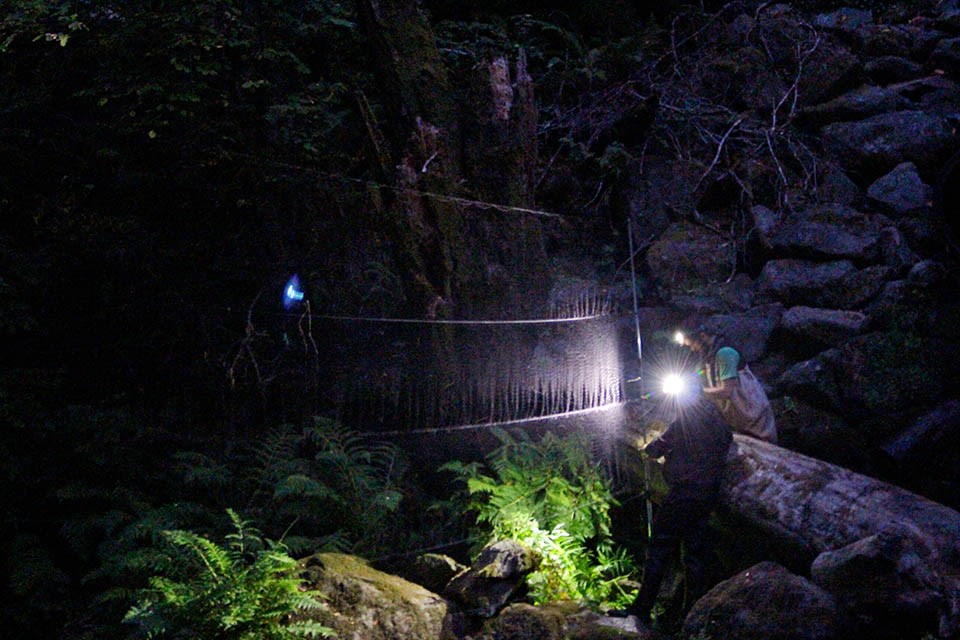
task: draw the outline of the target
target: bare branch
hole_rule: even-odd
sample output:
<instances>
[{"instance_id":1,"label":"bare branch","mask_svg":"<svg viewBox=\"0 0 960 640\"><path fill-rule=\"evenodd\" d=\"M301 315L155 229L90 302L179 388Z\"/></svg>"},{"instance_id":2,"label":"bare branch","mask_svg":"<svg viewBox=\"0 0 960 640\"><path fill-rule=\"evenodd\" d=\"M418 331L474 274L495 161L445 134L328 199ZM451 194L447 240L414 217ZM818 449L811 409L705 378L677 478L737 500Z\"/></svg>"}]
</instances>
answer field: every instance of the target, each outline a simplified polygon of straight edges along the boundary
<instances>
[{"instance_id":1,"label":"bare branch","mask_svg":"<svg viewBox=\"0 0 960 640\"><path fill-rule=\"evenodd\" d=\"M715 154L713 160L705 172L701 176L693 189L694 193L698 190L704 180L713 170L716 166L720 158L725 143L731 134L739 125L743 121L743 117L740 117L732 124L720 140Z\"/></svg>"}]
</instances>

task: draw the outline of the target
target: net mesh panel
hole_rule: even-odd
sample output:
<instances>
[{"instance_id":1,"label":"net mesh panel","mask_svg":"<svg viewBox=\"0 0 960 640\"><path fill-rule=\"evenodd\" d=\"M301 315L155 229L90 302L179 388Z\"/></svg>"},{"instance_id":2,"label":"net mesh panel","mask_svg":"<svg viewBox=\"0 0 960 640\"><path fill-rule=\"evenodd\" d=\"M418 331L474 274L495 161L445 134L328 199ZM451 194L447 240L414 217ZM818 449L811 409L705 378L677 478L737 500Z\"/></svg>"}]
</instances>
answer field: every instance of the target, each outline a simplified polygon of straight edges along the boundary
<instances>
[{"instance_id":1,"label":"net mesh panel","mask_svg":"<svg viewBox=\"0 0 960 640\"><path fill-rule=\"evenodd\" d=\"M555 324L457 325L347 323L327 320L317 327L325 344L336 346L325 350L326 361L321 369L327 372L331 399L342 421L363 431L425 429L504 422L551 416L618 403L622 398L616 316L609 315Z\"/></svg>"}]
</instances>

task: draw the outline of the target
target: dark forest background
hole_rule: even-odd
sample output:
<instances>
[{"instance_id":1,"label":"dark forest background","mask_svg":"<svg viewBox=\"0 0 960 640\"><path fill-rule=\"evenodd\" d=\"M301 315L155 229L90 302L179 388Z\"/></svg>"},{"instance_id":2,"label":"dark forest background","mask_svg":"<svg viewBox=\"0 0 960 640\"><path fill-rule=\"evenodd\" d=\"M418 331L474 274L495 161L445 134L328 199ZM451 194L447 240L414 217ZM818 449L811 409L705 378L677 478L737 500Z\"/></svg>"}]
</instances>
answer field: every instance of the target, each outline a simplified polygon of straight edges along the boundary
<instances>
[{"instance_id":1,"label":"dark forest background","mask_svg":"<svg viewBox=\"0 0 960 640\"><path fill-rule=\"evenodd\" d=\"M623 285L627 221L614 205L620 171L642 141L653 98L649 75L670 47L670 25L718 7L618 0L457 2L289 0L104 1L8 0L0 10L0 466L4 487L1 609L12 637L123 637L118 621L152 566L148 545L162 528L229 531L226 508L235 508L274 539L287 534L294 553L329 546L373 555L451 540L460 532L441 510L424 510L418 480L372 458L348 456L372 448L333 419L342 396L326 382L323 363L349 356L348 338L282 308L282 288L293 273L299 274L314 313L417 318L541 317L550 313L550 288L570 277ZM507 59L517 93L510 121L501 128L481 114L491 60ZM316 452L340 452L340 465L368 483L343 487ZM330 480L322 492L277 488L293 474ZM463 203L490 203L551 213L545 216ZM401 460L398 452L384 444L379 459Z\"/></svg>"}]
</instances>

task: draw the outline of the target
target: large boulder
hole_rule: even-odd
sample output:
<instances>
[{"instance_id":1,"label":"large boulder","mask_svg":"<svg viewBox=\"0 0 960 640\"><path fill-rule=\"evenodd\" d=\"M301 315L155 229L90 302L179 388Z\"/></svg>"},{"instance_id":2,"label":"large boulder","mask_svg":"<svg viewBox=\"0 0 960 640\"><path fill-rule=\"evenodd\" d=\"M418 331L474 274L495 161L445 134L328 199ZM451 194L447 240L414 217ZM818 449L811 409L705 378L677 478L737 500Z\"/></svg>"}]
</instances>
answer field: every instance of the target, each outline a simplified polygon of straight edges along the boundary
<instances>
[{"instance_id":1,"label":"large boulder","mask_svg":"<svg viewBox=\"0 0 960 640\"><path fill-rule=\"evenodd\" d=\"M782 447L824 460L833 464L868 474L874 472L874 463L860 440L860 433L851 427L848 422L836 413L812 406L801 400L790 396L771 399L771 404L776 418L778 442Z\"/></svg>"},{"instance_id":2,"label":"large boulder","mask_svg":"<svg viewBox=\"0 0 960 640\"><path fill-rule=\"evenodd\" d=\"M566 616L565 640L666 640L667 636L656 630L650 628L631 617L623 618L614 618L598 614L586 608L582 608L574 614Z\"/></svg>"},{"instance_id":3,"label":"large boulder","mask_svg":"<svg viewBox=\"0 0 960 640\"><path fill-rule=\"evenodd\" d=\"M822 129L824 144L841 165L864 182L869 182L888 172L903 162L913 162L923 175L934 175L956 145L953 127L946 119L915 110L909 110L881 114L861 121L832 123Z\"/></svg>"},{"instance_id":4,"label":"large boulder","mask_svg":"<svg viewBox=\"0 0 960 640\"><path fill-rule=\"evenodd\" d=\"M818 352L830 347L839 346L865 329L869 317L860 312L797 306L786 310L781 319L781 330L790 342L801 352Z\"/></svg>"},{"instance_id":5,"label":"large boulder","mask_svg":"<svg viewBox=\"0 0 960 640\"><path fill-rule=\"evenodd\" d=\"M696 290L688 293L684 292L675 292L671 300L672 306L685 316L695 315L704 316L716 314L744 312L752 308L754 295L753 282L748 275L740 273L736 275L731 279L720 282L709 282L704 284Z\"/></svg>"},{"instance_id":6,"label":"large boulder","mask_svg":"<svg viewBox=\"0 0 960 640\"><path fill-rule=\"evenodd\" d=\"M861 261L873 261L876 256L876 245L881 228L893 222L864 212L835 200L808 203L786 214L770 212L763 207L754 207L752 213L757 229L766 239L766 246L779 257L802 257L823 261L846 258ZM852 185L853 191L848 196L851 202L860 201L859 189ZM850 182L842 172L834 171L836 181Z\"/></svg>"},{"instance_id":7,"label":"large boulder","mask_svg":"<svg viewBox=\"0 0 960 640\"><path fill-rule=\"evenodd\" d=\"M794 218L816 223L835 224L851 232L875 232L879 229L872 217L849 205L833 202L825 202L808 205L795 214Z\"/></svg>"},{"instance_id":8,"label":"large boulder","mask_svg":"<svg viewBox=\"0 0 960 640\"><path fill-rule=\"evenodd\" d=\"M894 219L921 214L929 211L931 207L934 193L932 187L923 182L913 162L906 162L900 164L887 174L876 180L867 190L868 201Z\"/></svg>"},{"instance_id":9,"label":"large boulder","mask_svg":"<svg viewBox=\"0 0 960 640\"><path fill-rule=\"evenodd\" d=\"M795 397L815 407L832 411L842 416L840 381L836 376L836 364L841 356L840 348L831 348L810 359L795 363L784 372L777 381L775 386L779 395Z\"/></svg>"},{"instance_id":10,"label":"large boulder","mask_svg":"<svg viewBox=\"0 0 960 640\"><path fill-rule=\"evenodd\" d=\"M845 309L862 309L880 294L886 282L895 277L896 273L894 269L885 265L872 265L849 274L842 282L839 288L824 291L821 306L830 308Z\"/></svg>"},{"instance_id":11,"label":"large boulder","mask_svg":"<svg viewBox=\"0 0 960 640\"><path fill-rule=\"evenodd\" d=\"M452 558L443 554L428 553L417 556L412 564L395 569L392 572L435 593L441 593L450 580L467 568Z\"/></svg>"},{"instance_id":12,"label":"large boulder","mask_svg":"<svg viewBox=\"0 0 960 640\"><path fill-rule=\"evenodd\" d=\"M848 177L840 168L834 166L827 169L818 187L816 194L819 202L828 204L853 207L861 202L863 194L859 186Z\"/></svg>"},{"instance_id":13,"label":"large boulder","mask_svg":"<svg viewBox=\"0 0 960 640\"><path fill-rule=\"evenodd\" d=\"M507 605L514 596L521 592L524 587L524 577L537 568L537 559L533 551L519 542L507 540L496 542L484 548L470 567L453 578L443 591L443 595L459 605L467 615L482 618L490 618Z\"/></svg>"},{"instance_id":14,"label":"large boulder","mask_svg":"<svg viewBox=\"0 0 960 640\"><path fill-rule=\"evenodd\" d=\"M780 259L767 262L755 282L756 302L761 303L777 301L787 306L803 306L838 309L861 309L880 294L886 282L896 276L895 269L882 265L874 265L858 270L849 259L822 263L796 259Z\"/></svg>"},{"instance_id":15,"label":"large boulder","mask_svg":"<svg viewBox=\"0 0 960 640\"><path fill-rule=\"evenodd\" d=\"M875 234L862 234L852 233L835 224L795 220L782 225L770 239L770 245L773 255L778 258L793 258L815 260L833 260L848 259L860 262L868 261L874 259L878 239Z\"/></svg>"},{"instance_id":16,"label":"large boulder","mask_svg":"<svg viewBox=\"0 0 960 640\"><path fill-rule=\"evenodd\" d=\"M938 74L935 74L888 86L889 90L897 92L900 96L910 101L912 106L905 110L918 110L937 117L954 118L960 110L960 95L958 95L958 85L955 81Z\"/></svg>"},{"instance_id":17,"label":"large boulder","mask_svg":"<svg viewBox=\"0 0 960 640\"><path fill-rule=\"evenodd\" d=\"M318 590L327 608L315 614L319 621L335 630L338 638L346 640L441 640L448 608L446 601L438 595L399 577L384 573L372 568L362 558L338 553L320 553L300 560L301 576L308 587ZM299 615L311 616L313 612L305 612Z\"/></svg>"},{"instance_id":18,"label":"large boulder","mask_svg":"<svg viewBox=\"0 0 960 640\"><path fill-rule=\"evenodd\" d=\"M826 303L832 291L836 291L850 277L858 270L849 260L820 263L795 259L780 259L767 262L755 284L758 301L776 301L788 306L804 305L818 307L834 306Z\"/></svg>"},{"instance_id":19,"label":"large boulder","mask_svg":"<svg viewBox=\"0 0 960 640\"><path fill-rule=\"evenodd\" d=\"M856 89L824 103L805 108L797 114L801 122L820 127L829 123L860 120L887 112L910 109L912 102L894 88L884 88L867 85Z\"/></svg>"},{"instance_id":20,"label":"large boulder","mask_svg":"<svg viewBox=\"0 0 960 640\"><path fill-rule=\"evenodd\" d=\"M873 24L864 26L857 32L862 40L862 48L859 53L867 58L891 54L904 55L911 55L918 45L918 40L923 37L921 30L914 28L910 25L896 24Z\"/></svg>"},{"instance_id":21,"label":"large boulder","mask_svg":"<svg viewBox=\"0 0 960 640\"><path fill-rule=\"evenodd\" d=\"M751 309L744 313L733 315L720 314L709 317L703 323L710 332L723 337L724 343L735 347L747 363L758 361L766 355L769 340L779 324L784 307L779 304L768 304Z\"/></svg>"},{"instance_id":22,"label":"large boulder","mask_svg":"<svg viewBox=\"0 0 960 640\"><path fill-rule=\"evenodd\" d=\"M920 629L934 629L939 627L941 612L945 605L944 586L936 568L935 550L926 547L924 541L915 538L910 530L902 526L893 526L839 549L822 553L816 558L811 567L811 577L815 583L835 596L843 609L875 638L901 638Z\"/></svg>"},{"instance_id":23,"label":"large boulder","mask_svg":"<svg viewBox=\"0 0 960 640\"><path fill-rule=\"evenodd\" d=\"M880 85L886 85L908 81L918 78L922 72L922 67L919 63L897 55L884 55L867 62L864 68L865 72L872 81Z\"/></svg>"},{"instance_id":24,"label":"large boulder","mask_svg":"<svg viewBox=\"0 0 960 640\"><path fill-rule=\"evenodd\" d=\"M841 347L827 350L813 358L796 364L785 372L777 382L776 388L783 394L799 397L815 406L828 409L854 422L870 416L883 418L874 422L875 436L890 437L899 426L893 418L910 406L936 404L956 383L956 375L951 372L951 362L957 355L957 347L942 340L924 337L896 330L875 332L852 338Z\"/></svg>"},{"instance_id":25,"label":"large boulder","mask_svg":"<svg viewBox=\"0 0 960 640\"><path fill-rule=\"evenodd\" d=\"M646 261L660 292L669 298L673 293L688 292L702 288L707 283L724 281L733 273L736 261L736 247L731 240L699 225L684 222L672 225L647 251Z\"/></svg>"},{"instance_id":26,"label":"large boulder","mask_svg":"<svg viewBox=\"0 0 960 640\"><path fill-rule=\"evenodd\" d=\"M791 573L781 565L771 562L761 562L717 585L696 602L683 623L683 633L686 637L701 636L731 640L832 640L841 638L842 625L838 605L831 594L804 578Z\"/></svg>"},{"instance_id":27,"label":"large boulder","mask_svg":"<svg viewBox=\"0 0 960 640\"><path fill-rule=\"evenodd\" d=\"M495 618L489 621L485 626L486 632L499 640L564 640L565 616L563 612L554 607L537 607L524 603L516 603L508 606Z\"/></svg>"}]
</instances>

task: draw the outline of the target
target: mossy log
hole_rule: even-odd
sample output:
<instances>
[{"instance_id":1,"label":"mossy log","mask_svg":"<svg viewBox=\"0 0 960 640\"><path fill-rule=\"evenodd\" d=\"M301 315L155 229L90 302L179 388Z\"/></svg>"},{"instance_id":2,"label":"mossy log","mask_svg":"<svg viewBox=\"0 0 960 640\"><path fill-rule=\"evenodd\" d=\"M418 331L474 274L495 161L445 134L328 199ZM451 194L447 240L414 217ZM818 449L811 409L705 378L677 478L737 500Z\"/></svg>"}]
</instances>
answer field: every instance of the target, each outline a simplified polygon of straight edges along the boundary
<instances>
[{"instance_id":1,"label":"mossy log","mask_svg":"<svg viewBox=\"0 0 960 640\"><path fill-rule=\"evenodd\" d=\"M821 553L842 548L865 538L893 528L905 532L927 555L926 560L940 575L944 597L949 609L947 625L955 628L960 619L957 605L960 594L960 512L898 487L804 455L742 435L735 435L724 480L721 500L723 509L733 516L755 527L780 547L799 551L806 561L811 561Z\"/></svg>"},{"instance_id":2,"label":"mossy log","mask_svg":"<svg viewBox=\"0 0 960 640\"><path fill-rule=\"evenodd\" d=\"M724 483L722 499L724 507L771 536L809 552L811 556L842 547L892 526L899 526L909 531L944 562L956 567L960 575L960 513L952 509L895 486L807 456L742 435L735 435Z\"/></svg>"}]
</instances>

